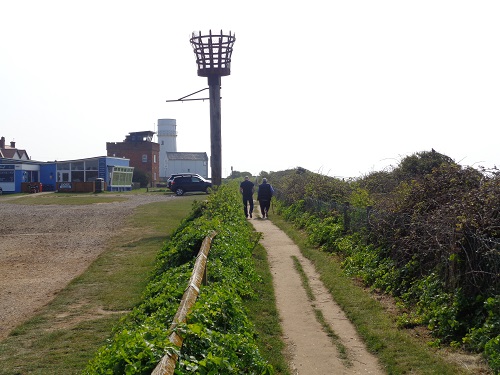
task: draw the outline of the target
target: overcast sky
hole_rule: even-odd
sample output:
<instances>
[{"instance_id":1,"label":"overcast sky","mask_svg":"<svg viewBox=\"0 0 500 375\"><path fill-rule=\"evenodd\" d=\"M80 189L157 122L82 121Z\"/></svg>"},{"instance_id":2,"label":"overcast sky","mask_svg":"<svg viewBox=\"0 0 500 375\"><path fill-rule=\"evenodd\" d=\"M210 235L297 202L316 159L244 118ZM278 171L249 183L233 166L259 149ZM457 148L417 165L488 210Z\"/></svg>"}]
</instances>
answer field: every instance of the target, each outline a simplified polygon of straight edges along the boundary
<instances>
[{"instance_id":1,"label":"overcast sky","mask_svg":"<svg viewBox=\"0 0 500 375\"><path fill-rule=\"evenodd\" d=\"M177 119L177 151L210 152L209 101L166 103L209 86L205 77L198 77L194 54L189 41L192 32L213 30L236 33L230 76L222 77L222 175L227 176L232 169L257 174L261 171L277 171L300 166L313 171L340 177L357 177L396 165L405 156L432 148L465 165L500 166L500 1L381 0L350 1L218 1L36 0L0 0L0 135L28 152L31 159L43 161L74 159L106 155L106 142L121 142L129 132L149 130L156 131L157 120L163 118Z\"/></svg>"}]
</instances>

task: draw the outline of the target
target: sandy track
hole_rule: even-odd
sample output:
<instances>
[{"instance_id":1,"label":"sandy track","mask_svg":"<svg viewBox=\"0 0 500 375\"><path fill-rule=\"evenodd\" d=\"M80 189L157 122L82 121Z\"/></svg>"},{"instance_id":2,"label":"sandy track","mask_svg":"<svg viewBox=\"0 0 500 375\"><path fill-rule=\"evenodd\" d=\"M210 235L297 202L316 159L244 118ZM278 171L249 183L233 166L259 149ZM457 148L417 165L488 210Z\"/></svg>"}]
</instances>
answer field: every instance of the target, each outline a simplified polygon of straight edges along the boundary
<instances>
[{"instance_id":1,"label":"sandy track","mask_svg":"<svg viewBox=\"0 0 500 375\"><path fill-rule=\"evenodd\" d=\"M105 248L106 241L123 227L124 221L133 211L135 207L148 203L173 199L171 195L148 194L132 195L122 195L127 201L86 205L27 205L11 204L12 200L7 195L0 198L0 340L4 339L17 325L34 315L36 311L53 299L57 292L64 288L71 280L83 272ZM21 197L16 199L43 199L43 193Z\"/></svg>"},{"instance_id":2,"label":"sandy track","mask_svg":"<svg viewBox=\"0 0 500 375\"><path fill-rule=\"evenodd\" d=\"M259 217L251 221L257 231L263 234L261 244L266 248L273 278L278 309L280 316L284 335L288 350L291 355L291 366L294 374L306 375L357 374L384 374L375 356L367 351L363 342L350 322L323 285L311 262L302 255L299 249L286 234L268 220L263 220ZM349 361L342 360L335 345L322 328L321 324L316 320L315 309L320 310L331 329L339 336L342 343L345 347ZM299 274L294 265L293 257L297 257L306 275L315 296L315 300L311 302L308 298Z\"/></svg>"}]
</instances>

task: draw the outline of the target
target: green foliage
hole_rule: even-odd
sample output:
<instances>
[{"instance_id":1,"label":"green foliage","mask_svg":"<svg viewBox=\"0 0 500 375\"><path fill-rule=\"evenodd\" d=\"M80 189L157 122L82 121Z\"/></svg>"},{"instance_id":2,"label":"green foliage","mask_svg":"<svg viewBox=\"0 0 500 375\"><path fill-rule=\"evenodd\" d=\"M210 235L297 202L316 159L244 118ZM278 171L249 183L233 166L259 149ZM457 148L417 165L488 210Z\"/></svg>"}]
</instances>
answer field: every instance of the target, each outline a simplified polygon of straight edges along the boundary
<instances>
[{"instance_id":1,"label":"green foliage","mask_svg":"<svg viewBox=\"0 0 500 375\"><path fill-rule=\"evenodd\" d=\"M345 274L352 276L356 276L362 279L364 283L380 290L390 293L393 291L397 284L400 274L393 261L389 258L385 257L380 248L376 248L371 245L362 245L357 238L351 236L351 251L347 253L342 264Z\"/></svg>"},{"instance_id":2,"label":"green foliage","mask_svg":"<svg viewBox=\"0 0 500 375\"><path fill-rule=\"evenodd\" d=\"M405 158L391 171L374 172L360 179L344 182L299 169L269 174L278 190L278 212L308 235L308 243L341 256L344 272L361 280L367 285L395 296L406 311L398 320L399 327L407 327L424 323L436 338L434 343L458 346L462 342L465 348L484 353L493 369L498 360L498 337L500 333L500 246L500 176L496 173L488 175L475 169L458 165L450 158L433 150L414 154ZM344 212L344 201L350 202L349 210ZM365 206L371 206L371 211L362 212Z\"/></svg>"},{"instance_id":3,"label":"green foliage","mask_svg":"<svg viewBox=\"0 0 500 375\"><path fill-rule=\"evenodd\" d=\"M264 363L256 345L254 339L253 327L248 319L239 295L233 289L227 289L227 285L215 284L210 286L210 293L201 294L189 318L189 324L184 327L185 340L179 363L179 371L175 373L217 374L252 373L257 367L260 374L272 374L272 369Z\"/></svg>"},{"instance_id":4,"label":"green foliage","mask_svg":"<svg viewBox=\"0 0 500 375\"><path fill-rule=\"evenodd\" d=\"M497 374L500 373L500 335L499 335L489 340L485 346L485 350L484 352L490 366Z\"/></svg>"},{"instance_id":5,"label":"green foliage","mask_svg":"<svg viewBox=\"0 0 500 375\"><path fill-rule=\"evenodd\" d=\"M463 339L463 343L470 349L479 352L485 351L484 352L492 369L500 373L500 300L500 296L487 298L484 302L484 309L487 315L483 322L482 326L475 327L471 328L467 335Z\"/></svg>"},{"instance_id":6,"label":"green foliage","mask_svg":"<svg viewBox=\"0 0 500 375\"><path fill-rule=\"evenodd\" d=\"M374 200L371 196L370 198L370 193L367 189L357 186L359 187L355 187L351 193L349 200L350 204L354 206L355 207L364 207L371 206L374 204Z\"/></svg>"},{"instance_id":7,"label":"green foliage","mask_svg":"<svg viewBox=\"0 0 500 375\"><path fill-rule=\"evenodd\" d=\"M395 173L399 178L401 180L412 179L420 176L424 176L432 173L434 169L441 167L443 164L447 165L451 165L455 164L453 160L447 156L439 153L433 150L429 152L425 151L415 153L402 159L398 167L396 168Z\"/></svg>"},{"instance_id":8,"label":"green foliage","mask_svg":"<svg viewBox=\"0 0 500 375\"><path fill-rule=\"evenodd\" d=\"M460 336L464 331L464 322L460 318L460 311L463 309L465 300L459 288L453 292L446 292L443 283L436 274L431 274L425 278L417 280L411 287L408 293L416 297L417 315L421 317L423 323L427 324L433 335L443 342L450 342Z\"/></svg>"},{"instance_id":9,"label":"green foliage","mask_svg":"<svg viewBox=\"0 0 500 375\"><path fill-rule=\"evenodd\" d=\"M306 226L306 230L308 234L308 238L310 243L321 248L326 251L336 251L337 249L336 244L337 238L341 235L343 230L343 226L338 217L328 217L322 220L320 220L311 218L310 223Z\"/></svg>"},{"instance_id":10,"label":"green foliage","mask_svg":"<svg viewBox=\"0 0 500 375\"><path fill-rule=\"evenodd\" d=\"M116 329L115 334L106 346L101 348L85 370L85 374L149 374L167 351L181 354L175 374L273 374L273 368L261 357L255 342L255 329L249 321L242 303L242 298L252 298L252 284L258 280L251 257L257 238L242 215L237 185L223 185L202 204L193 206L193 214L185 220L159 253L156 269L144 293L143 300ZM189 279L195 258L203 238L213 230L218 232L211 245L207 271L208 285L201 287L198 299L190 314L186 324L177 326L177 331L186 338L181 351L169 344L170 327Z\"/></svg>"},{"instance_id":11,"label":"green foliage","mask_svg":"<svg viewBox=\"0 0 500 375\"><path fill-rule=\"evenodd\" d=\"M231 179L236 179L241 178L247 176L251 177L253 175L249 172L244 171L242 172L234 170L233 170L231 174L228 178Z\"/></svg>"},{"instance_id":12,"label":"green foliage","mask_svg":"<svg viewBox=\"0 0 500 375\"><path fill-rule=\"evenodd\" d=\"M323 201L335 201L342 202L346 201L350 194L351 190L349 183L339 179L311 172L299 167L293 170L278 172L267 173L267 177L274 187L276 191L276 195L282 200L288 204L292 204L305 198Z\"/></svg>"}]
</instances>

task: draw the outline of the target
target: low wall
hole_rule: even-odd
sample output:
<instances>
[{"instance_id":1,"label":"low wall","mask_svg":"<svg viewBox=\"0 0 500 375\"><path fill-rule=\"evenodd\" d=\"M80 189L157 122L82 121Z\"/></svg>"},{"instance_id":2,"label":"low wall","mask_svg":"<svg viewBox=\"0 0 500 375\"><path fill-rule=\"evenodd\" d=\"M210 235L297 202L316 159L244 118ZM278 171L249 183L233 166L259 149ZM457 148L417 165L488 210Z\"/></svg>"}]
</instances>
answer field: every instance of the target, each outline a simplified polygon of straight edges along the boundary
<instances>
[{"instance_id":1,"label":"low wall","mask_svg":"<svg viewBox=\"0 0 500 375\"><path fill-rule=\"evenodd\" d=\"M21 192L24 193L35 193L43 191L43 186L41 183L37 182L24 182L26 183L21 183Z\"/></svg>"},{"instance_id":2,"label":"low wall","mask_svg":"<svg viewBox=\"0 0 500 375\"><path fill-rule=\"evenodd\" d=\"M95 192L95 182L60 182L56 183L56 190L60 192ZM105 182L103 191L107 191L107 185Z\"/></svg>"}]
</instances>

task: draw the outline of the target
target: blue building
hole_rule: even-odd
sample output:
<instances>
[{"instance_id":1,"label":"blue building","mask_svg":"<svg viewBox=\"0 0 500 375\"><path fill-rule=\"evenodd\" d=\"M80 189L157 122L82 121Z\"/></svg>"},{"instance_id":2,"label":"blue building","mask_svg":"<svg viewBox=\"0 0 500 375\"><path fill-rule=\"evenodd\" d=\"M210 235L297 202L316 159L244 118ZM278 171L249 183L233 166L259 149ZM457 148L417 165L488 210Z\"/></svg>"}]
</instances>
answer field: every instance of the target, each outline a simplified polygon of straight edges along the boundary
<instances>
[{"instance_id":1,"label":"blue building","mask_svg":"<svg viewBox=\"0 0 500 375\"><path fill-rule=\"evenodd\" d=\"M25 191L27 184L36 184L46 191L56 190L61 191L94 191L97 182L103 181L107 191L128 191L132 189L132 177L134 168L129 166L129 159L105 156L97 157L65 161L44 162L13 158L0 157L0 187L4 193L19 193Z\"/></svg>"}]
</instances>

